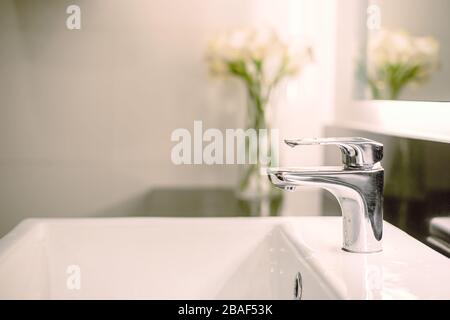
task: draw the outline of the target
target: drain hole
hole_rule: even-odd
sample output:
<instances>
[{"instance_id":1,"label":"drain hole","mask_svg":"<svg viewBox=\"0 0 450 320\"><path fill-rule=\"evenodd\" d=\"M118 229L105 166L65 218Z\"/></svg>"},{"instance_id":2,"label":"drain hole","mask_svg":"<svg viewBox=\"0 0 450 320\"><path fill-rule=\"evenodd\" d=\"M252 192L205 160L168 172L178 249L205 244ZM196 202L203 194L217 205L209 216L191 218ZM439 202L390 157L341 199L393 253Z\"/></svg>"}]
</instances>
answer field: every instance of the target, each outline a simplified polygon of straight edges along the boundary
<instances>
[{"instance_id":1,"label":"drain hole","mask_svg":"<svg viewBox=\"0 0 450 320\"><path fill-rule=\"evenodd\" d=\"M302 277L300 272L298 272L295 277L294 290L294 299L297 300L301 300L302 296L302 290L303 292L302 283Z\"/></svg>"}]
</instances>

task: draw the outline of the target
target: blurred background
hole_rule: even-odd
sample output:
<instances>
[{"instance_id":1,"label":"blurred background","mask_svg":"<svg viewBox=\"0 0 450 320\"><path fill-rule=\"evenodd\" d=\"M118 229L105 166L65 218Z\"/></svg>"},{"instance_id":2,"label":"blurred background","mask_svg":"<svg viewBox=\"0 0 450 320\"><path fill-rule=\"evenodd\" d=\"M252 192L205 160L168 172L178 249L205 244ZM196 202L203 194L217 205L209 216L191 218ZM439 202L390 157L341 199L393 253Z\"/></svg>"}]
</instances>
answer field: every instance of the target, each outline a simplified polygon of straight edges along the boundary
<instances>
[{"instance_id":1,"label":"blurred background","mask_svg":"<svg viewBox=\"0 0 450 320\"><path fill-rule=\"evenodd\" d=\"M447 0L334 1L326 0L55 0L2 0L0 4L0 217L0 237L24 219L34 217L185 216L340 215L336 200L318 190L305 188L270 200L268 205L237 196L236 186L242 178L240 165L176 165L171 160L172 132L178 128L193 130L194 120L202 120L204 128L243 128L248 118L248 92L239 77L218 78L211 75L211 62L207 59L211 41L235 29L273 30L287 50L297 42L311 54L297 70L278 83L271 97L266 117L280 133L280 165L297 166L340 164L338 149L317 147L295 150L281 144L283 138L331 136L364 136L385 143L386 195L385 218L423 241L427 241L429 219L436 216L449 216L450 173L449 122L450 38L449 5ZM219 46L215 54L224 59ZM238 44L245 49L246 40Z\"/></svg>"}]
</instances>

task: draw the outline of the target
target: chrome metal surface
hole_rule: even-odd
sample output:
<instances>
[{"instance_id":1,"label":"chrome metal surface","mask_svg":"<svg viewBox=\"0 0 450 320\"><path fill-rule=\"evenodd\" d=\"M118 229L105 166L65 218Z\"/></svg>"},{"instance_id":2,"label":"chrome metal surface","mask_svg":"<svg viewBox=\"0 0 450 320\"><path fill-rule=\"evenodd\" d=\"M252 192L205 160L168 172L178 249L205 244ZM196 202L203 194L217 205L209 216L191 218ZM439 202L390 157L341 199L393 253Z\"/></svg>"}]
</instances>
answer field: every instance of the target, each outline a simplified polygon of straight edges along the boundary
<instances>
[{"instance_id":1,"label":"chrome metal surface","mask_svg":"<svg viewBox=\"0 0 450 320\"><path fill-rule=\"evenodd\" d=\"M299 271L296 275L295 279L294 288L294 299L297 300L301 300L302 298L303 289L302 282L302 277L300 272Z\"/></svg>"},{"instance_id":2,"label":"chrome metal surface","mask_svg":"<svg viewBox=\"0 0 450 320\"><path fill-rule=\"evenodd\" d=\"M287 145L295 146L309 144L335 144L340 147L343 155L344 167L320 167L298 168L268 168L269 179L274 185L284 190L291 190L298 186L316 186L327 190L335 196L341 207L343 218L343 250L358 253L370 253L382 251L383 201L384 171L379 162L382 157L383 146L377 142L361 138L329 138L322 139L286 140Z\"/></svg>"},{"instance_id":3,"label":"chrome metal surface","mask_svg":"<svg viewBox=\"0 0 450 320\"><path fill-rule=\"evenodd\" d=\"M336 145L341 149L342 155L342 161L345 167L352 168L371 168L382 160L383 156L383 144L368 139L357 137L340 137L338 138L313 138L307 139L285 140L286 144L292 147L303 145Z\"/></svg>"}]
</instances>

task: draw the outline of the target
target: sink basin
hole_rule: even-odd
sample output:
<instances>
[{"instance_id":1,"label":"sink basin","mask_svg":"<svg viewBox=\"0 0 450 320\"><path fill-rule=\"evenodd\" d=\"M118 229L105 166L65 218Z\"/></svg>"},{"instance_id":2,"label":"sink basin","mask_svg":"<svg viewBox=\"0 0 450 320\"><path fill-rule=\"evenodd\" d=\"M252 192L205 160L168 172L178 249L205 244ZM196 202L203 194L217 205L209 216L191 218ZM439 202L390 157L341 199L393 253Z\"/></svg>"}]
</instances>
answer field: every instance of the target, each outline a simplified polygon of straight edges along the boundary
<instances>
[{"instance_id":1,"label":"sink basin","mask_svg":"<svg viewBox=\"0 0 450 320\"><path fill-rule=\"evenodd\" d=\"M450 299L450 260L427 247L385 221L384 252L373 254L358 254L343 252L340 247L342 240L342 217L280 217L276 218L108 218L76 219L32 219L23 221L0 241L0 299L30 299L292 299L297 298L308 299ZM70 285L75 276L79 287Z\"/></svg>"}]
</instances>

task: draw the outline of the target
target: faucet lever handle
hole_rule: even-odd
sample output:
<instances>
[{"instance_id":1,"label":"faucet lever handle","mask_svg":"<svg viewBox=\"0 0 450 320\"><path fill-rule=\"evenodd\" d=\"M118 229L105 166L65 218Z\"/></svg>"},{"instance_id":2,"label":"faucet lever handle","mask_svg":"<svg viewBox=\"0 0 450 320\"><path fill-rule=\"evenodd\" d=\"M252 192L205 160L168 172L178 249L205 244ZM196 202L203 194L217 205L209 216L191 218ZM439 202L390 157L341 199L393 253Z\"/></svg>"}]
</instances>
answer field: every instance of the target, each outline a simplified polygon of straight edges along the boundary
<instances>
[{"instance_id":1,"label":"faucet lever handle","mask_svg":"<svg viewBox=\"0 0 450 320\"><path fill-rule=\"evenodd\" d=\"M285 143L291 147L294 147L304 145L336 145L340 148L342 155L342 161L345 167L358 169L365 168L371 168L382 160L383 156L383 144L369 139L357 137L337 137L335 138L307 138L301 139L285 140Z\"/></svg>"}]
</instances>

